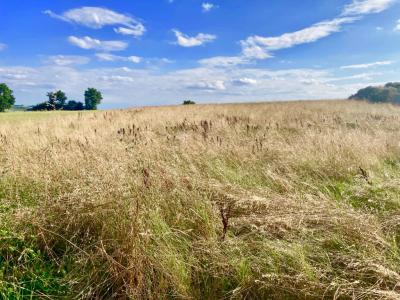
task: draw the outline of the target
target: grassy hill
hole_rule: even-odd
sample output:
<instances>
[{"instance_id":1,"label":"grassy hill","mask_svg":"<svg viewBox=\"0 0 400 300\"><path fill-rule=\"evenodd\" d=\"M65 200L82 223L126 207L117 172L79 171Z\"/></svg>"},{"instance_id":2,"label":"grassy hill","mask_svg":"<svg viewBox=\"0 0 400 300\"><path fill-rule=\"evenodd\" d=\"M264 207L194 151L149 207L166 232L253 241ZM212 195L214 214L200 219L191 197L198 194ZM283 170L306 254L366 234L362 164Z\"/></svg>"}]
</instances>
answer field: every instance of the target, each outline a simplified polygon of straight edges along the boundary
<instances>
[{"instance_id":1,"label":"grassy hill","mask_svg":"<svg viewBox=\"0 0 400 300\"><path fill-rule=\"evenodd\" d=\"M75 299L323 299L400 299L400 107L387 104L374 105L357 101L322 101L283 103L223 105L196 105L78 113L13 113L0 115L0 299L56 298Z\"/></svg>"}]
</instances>

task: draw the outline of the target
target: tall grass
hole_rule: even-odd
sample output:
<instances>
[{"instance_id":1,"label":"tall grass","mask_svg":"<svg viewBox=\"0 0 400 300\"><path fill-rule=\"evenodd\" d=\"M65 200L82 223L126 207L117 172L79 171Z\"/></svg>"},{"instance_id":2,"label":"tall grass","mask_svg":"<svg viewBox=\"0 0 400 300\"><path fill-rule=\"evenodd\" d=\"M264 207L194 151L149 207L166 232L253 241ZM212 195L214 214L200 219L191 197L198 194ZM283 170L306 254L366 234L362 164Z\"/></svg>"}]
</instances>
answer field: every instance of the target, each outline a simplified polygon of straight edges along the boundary
<instances>
[{"instance_id":1,"label":"tall grass","mask_svg":"<svg viewBox=\"0 0 400 300\"><path fill-rule=\"evenodd\" d=\"M42 298L91 299L226 299L399 299L400 292L400 107L345 101L187 106L71 114L1 123L0 131L0 299Z\"/></svg>"}]
</instances>

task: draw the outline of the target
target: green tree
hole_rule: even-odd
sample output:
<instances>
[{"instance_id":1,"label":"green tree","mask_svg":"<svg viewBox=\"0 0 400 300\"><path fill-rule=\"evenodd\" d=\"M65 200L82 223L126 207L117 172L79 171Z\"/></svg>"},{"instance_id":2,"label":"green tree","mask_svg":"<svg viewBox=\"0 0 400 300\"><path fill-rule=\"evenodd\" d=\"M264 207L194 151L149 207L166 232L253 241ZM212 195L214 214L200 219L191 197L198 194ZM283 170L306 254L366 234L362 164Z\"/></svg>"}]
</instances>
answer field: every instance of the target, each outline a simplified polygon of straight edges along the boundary
<instances>
[{"instance_id":1,"label":"green tree","mask_svg":"<svg viewBox=\"0 0 400 300\"><path fill-rule=\"evenodd\" d=\"M0 85L0 112L4 112L7 109L9 109L14 105L15 101L15 97L13 96L13 92L6 84L2 83Z\"/></svg>"},{"instance_id":2,"label":"green tree","mask_svg":"<svg viewBox=\"0 0 400 300\"><path fill-rule=\"evenodd\" d=\"M82 102L80 102L73 100L69 100L64 107L64 110L83 110L84 108L84 106Z\"/></svg>"},{"instance_id":3,"label":"green tree","mask_svg":"<svg viewBox=\"0 0 400 300\"><path fill-rule=\"evenodd\" d=\"M85 99L85 108L88 110L96 110L98 105L100 104L102 99L103 99L101 92L94 88L89 88L85 91L84 95Z\"/></svg>"},{"instance_id":4,"label":"green tree","mask_svg":"<svg viewBox=\"0 0 400 300\"><path fill-rule=\"evenodd\" d=\"M47 104L48 102L48 110L55 110L56 108L56 93L52 92L48 92L47 95L48 99Z\"/></svg>"},{"instance_id":5,"label":"green tree","mask_svg":"<svg viewBox=\"0 0 400 300\"><path fill-rule=\"evenodd\" d=\"M61 109L65 106L67 98L67 97L63 91L59 90L60 91L55 92L55 104L57 109Z\"/></svg>"},{"instance_id":6,"label":"green tree","mask_svg":"<svg viewBox=\"0 0 400 300\"><path fill-rule=\"evenodd\" d=\"M396 103L400 103L400 83L389 83L384 86L379 86L375 87L371 86L359 90L356 94L351 96L350 99L361 100L365 100L376 103L381 102Z\"/></svg>"}]
</instances>

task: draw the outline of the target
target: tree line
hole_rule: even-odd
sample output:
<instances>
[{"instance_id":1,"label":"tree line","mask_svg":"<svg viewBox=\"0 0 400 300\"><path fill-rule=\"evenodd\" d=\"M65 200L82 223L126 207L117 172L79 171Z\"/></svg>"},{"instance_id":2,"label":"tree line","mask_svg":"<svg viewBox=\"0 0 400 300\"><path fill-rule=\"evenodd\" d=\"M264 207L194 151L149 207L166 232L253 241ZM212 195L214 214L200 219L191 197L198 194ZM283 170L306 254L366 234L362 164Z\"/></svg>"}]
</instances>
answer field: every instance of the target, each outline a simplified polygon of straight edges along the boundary
<instances>
[{"instance_id":1,"label":"tree line","mask_svg":"<svg viewBox=\"0 0 400 300\"><path fill-rule=\"evenodd\" d=\"M88 88L84 93L84 103L77 101L73 100L69 100L64 92L60 90L53 92L47 92L47 101L34 105L27 110L34 111L41 111L64 110L96 110L98 105L100 104L103 99L101 92L94 88ZM0 83L0 112L3 112L8 109L12 108L15 103L15 98L11 89L4 83Z\"/></svg>"},{"instance_id":2,"label":"tree line","mask_svg":"<svg viewBox=\"0 0 400 300\"><path fill-rule=\"evenodd\" d=\"M71 100L67 101L68 99L66 95L63 91L59 90L55 92L48 92L47 94L48 100L33 106L28 110L33 111L41 111L45 110L49 111L54 110L96 110L98 105L100 104L103 98L101 92L94 88L88 88L84 94L84 98L85 104L79 101Z\"/></svg>"},{"instance_id":3,"label":"tree line","mask_svg":"<svg viewBox=\"0 0 400 300\"><path fill-rule=\"evenodd\" d=\"M370 86L359 90L356 94L352 95L349 99L360 100L365 100L376 103L383 102L395 103L400 104L400 83L388 83L383 86Z\"/></svg>"}]
</instances>

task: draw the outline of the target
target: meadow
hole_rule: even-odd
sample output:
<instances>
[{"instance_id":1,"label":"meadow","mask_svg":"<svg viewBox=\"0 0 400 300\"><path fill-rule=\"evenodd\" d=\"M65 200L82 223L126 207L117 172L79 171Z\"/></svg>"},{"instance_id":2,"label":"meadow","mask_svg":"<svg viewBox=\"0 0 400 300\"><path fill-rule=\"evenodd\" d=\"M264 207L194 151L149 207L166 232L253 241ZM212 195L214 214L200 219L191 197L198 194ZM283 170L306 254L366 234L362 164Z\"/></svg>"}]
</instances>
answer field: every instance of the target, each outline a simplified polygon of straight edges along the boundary
<instances>
[{"instance_id":1,"label":"meadow","mask_svg":"<svg viewBox=\"0 0 400 300\"><path fill-rule=\"evenodd\" d=\"M400 106L352 101L310 101L306 102L176 106L88 112L5 113L0 115L0 299L400 299Z\"/></svg>"}]
</instances>

